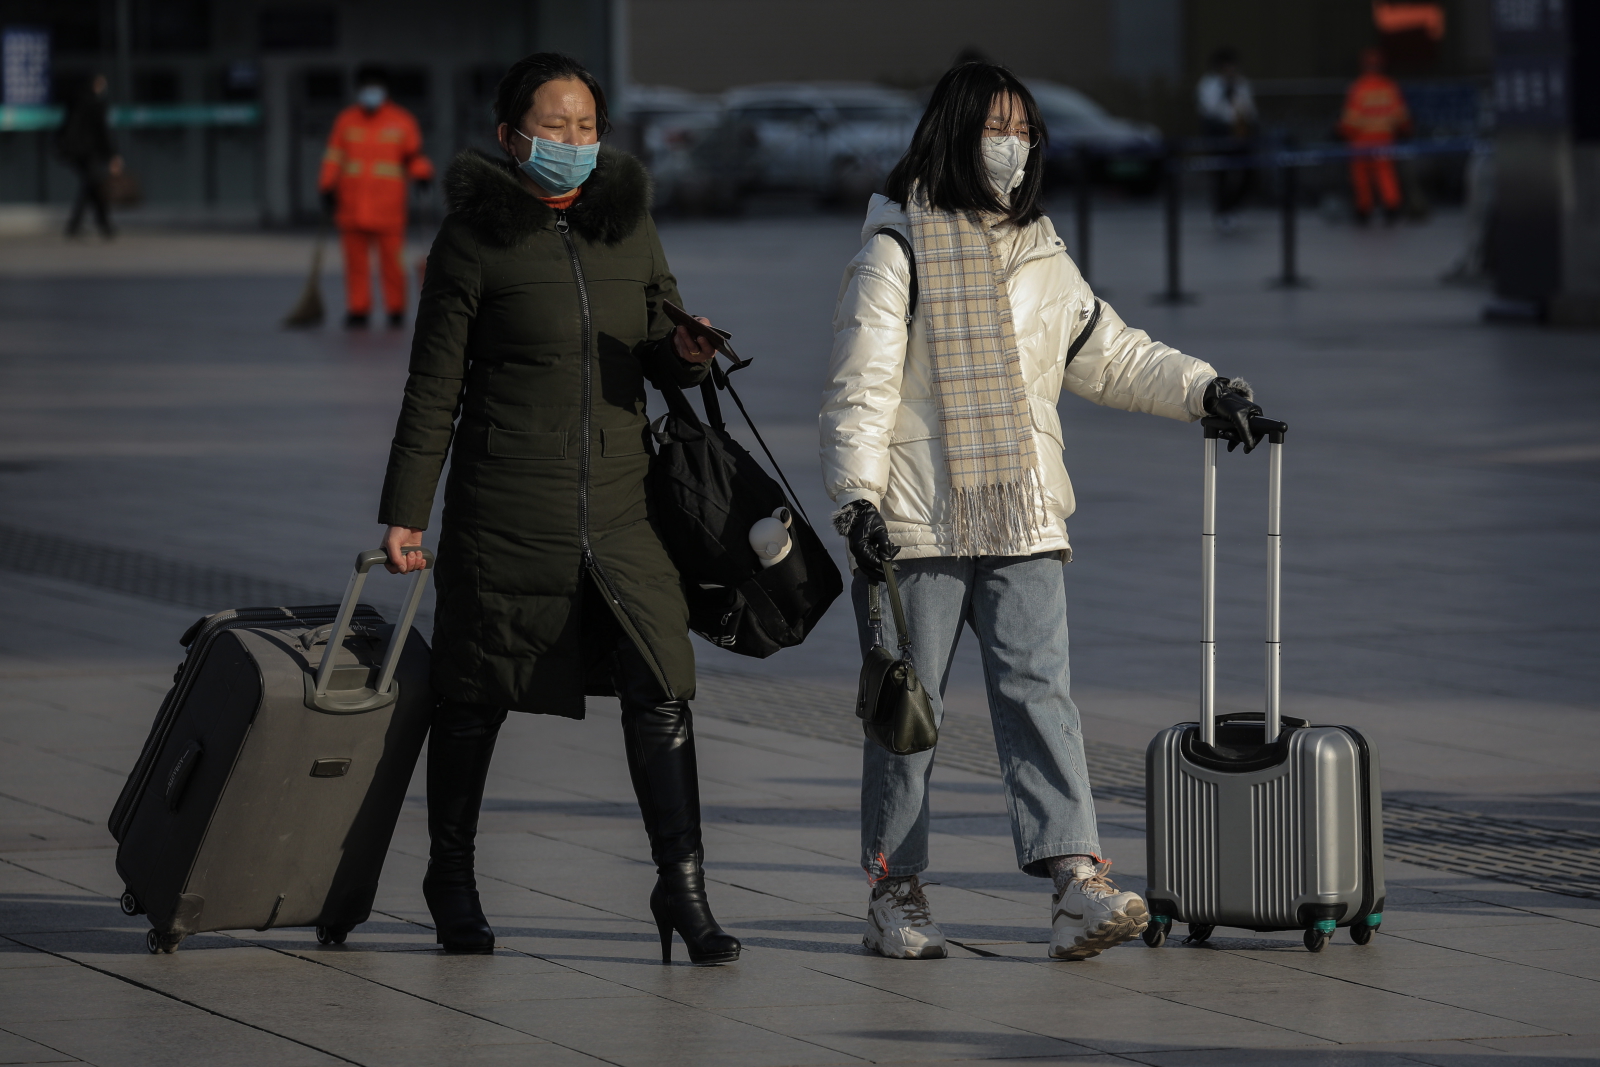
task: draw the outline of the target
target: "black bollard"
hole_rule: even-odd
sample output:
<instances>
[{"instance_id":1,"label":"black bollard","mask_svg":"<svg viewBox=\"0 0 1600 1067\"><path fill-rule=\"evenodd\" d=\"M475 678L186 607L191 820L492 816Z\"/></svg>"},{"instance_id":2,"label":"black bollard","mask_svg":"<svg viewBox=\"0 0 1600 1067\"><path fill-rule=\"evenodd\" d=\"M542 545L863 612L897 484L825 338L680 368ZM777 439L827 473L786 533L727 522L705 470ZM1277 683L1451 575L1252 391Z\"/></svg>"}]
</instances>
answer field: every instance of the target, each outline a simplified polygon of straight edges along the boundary
<instances>
[{"instance_id":1,"label":"black bollard","mask_svg":"<svg viewBox=\"0 0 1600 1067\"><path fill-rule=\"evenodd\" d=\"M1179 150L1169 145L1164 159L1165 169L1165 204L1166 289L1154 297L1157 303L1178 304L1195 302L1194 294L1183 292L1181 284L1181 239L1183 158Z\"/></svg>"},{"instance_id":2,"label":"black bollard","mask_svg":"<svg viewBox=\"0 0 1600 1067\"><path fill-rule=\"evenodd\" d=\"M1086 281L1090 279L1090 232L1091 210L1091 163L1089 147L1081 144L1076 151L1075 191L1076 227L1076 265Z\"/></svg>"},{"instance_id":3,"label":"black bollard","mask_svg":"<svg viewBox=\"0 0 1600 1067\"><path fill-rule=\"evenodd\" d=\"M1289 289L1307 287L1310 283L1297 273L1297 168L1290 162L1280 165L1280 216L1281 260L1280 275L1270 283L1272 287Z\"/></svg>"}]
</instances>

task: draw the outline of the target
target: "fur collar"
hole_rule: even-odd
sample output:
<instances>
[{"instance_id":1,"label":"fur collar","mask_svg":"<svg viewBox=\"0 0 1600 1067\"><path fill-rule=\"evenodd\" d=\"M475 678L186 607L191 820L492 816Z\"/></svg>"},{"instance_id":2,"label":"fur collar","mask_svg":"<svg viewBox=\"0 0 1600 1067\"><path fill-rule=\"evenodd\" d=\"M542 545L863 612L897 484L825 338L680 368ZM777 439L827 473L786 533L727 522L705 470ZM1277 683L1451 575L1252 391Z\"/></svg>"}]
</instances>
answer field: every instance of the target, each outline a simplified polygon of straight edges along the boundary
<instances>
[{"instance_id":1,"label":"fur collar","mask_svg":"<svg viewBox=\"0 0 1600 1067\"><path fill-rule=\"evenodd\" d=\"M510 163L477 150L468 150L455 157L445 175L444 190L453 212L461 216L485 244L508 248L523 244L538 231L554 224L555 212L526 190ZM567 214L572 230L591 242L616 244L634 232L649 210L651 186L648 174L636 158L617 149L602 144L594 172L584 185L582 194Z\"/></svg>"}]
</instances>

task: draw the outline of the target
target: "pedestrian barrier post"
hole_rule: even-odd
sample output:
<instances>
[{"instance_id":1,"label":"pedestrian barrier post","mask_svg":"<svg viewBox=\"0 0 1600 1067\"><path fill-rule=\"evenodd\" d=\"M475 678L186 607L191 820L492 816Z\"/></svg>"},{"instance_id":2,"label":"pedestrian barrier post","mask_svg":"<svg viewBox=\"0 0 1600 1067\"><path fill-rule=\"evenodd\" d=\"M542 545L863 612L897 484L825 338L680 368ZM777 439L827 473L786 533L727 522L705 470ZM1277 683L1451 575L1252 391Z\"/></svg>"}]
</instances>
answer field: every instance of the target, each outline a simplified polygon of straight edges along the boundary
<instances>
[{"instance_id":1,"label":"pedestrian barrier post","mask_svg":"<svg viewBox=\"0 0 1600 1067\"><path fill-rule=\"evenodd\" d=\"M1181 281L1181 229L1183 158L1176 148L1169 146L1164 159L1165 169L1165 236L1166 258L1166 289L1155 297L1156 303L1177 304L1194 302L1195 296L1182 290Z\"/></svg>"},{"instance_id":2,"label":"pedestrian barrier post","mask_svg":"<svg viewBox=\"0 0 1600 1067\"><path fill-rule=\"evenodd\" d=\"M1281 261L1280 276L1271 282L1272 287L1289 289L1307 287L1310 283L1297 273L1297 182L1298 170L1293 161L1279 156Z\"/></svg>"}]
</instances>

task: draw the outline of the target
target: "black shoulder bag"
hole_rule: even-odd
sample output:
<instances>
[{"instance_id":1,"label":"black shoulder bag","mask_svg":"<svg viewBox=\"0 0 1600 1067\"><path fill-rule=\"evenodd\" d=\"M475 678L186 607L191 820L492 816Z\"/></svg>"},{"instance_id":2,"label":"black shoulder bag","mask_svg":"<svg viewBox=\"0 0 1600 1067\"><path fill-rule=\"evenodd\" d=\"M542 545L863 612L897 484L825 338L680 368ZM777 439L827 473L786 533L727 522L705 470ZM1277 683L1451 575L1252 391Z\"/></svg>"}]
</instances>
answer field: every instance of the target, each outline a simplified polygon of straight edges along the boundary
<instances>
[{"instance_id":1,"label":"black shoulder bag","mask_svg":"<svg viewBox=\"0 0 1600 1067\"><path fill-rule=\"evenodd\" d=\"M657 446L646 483L652 522L682 579L690 614L690 629L713 644L736 653L761 658L802 642L843 589L840 571L810 524L793 491L719 364L714 363L700 388L706 419L699 419L681 388L670 383L661 390L670 409L650 427ZM748 539L752 526L781 508L790 509L792 549L778 564L764 568ZM716 391L724 389L735 402L783 485L776 482L726 430Z\"/></svg>"},{"instance_id":2,"label":"black shoulder bag","mask_svg":"<svg viewBox=\"0 0 1600 1067\"><path fill-rule=\"evenodd\" d=\"M884 647L879 582L870 582L868 586L869 621L874 644L866 653L860 677L856 713L868 738L892 754L907 755L932 749L938 741L938 732L928 692L919 679L911 656L911 638L902 605L892 563L885 563L883 569L898 637L899 656Z\"/></svg>"}]
</instances>

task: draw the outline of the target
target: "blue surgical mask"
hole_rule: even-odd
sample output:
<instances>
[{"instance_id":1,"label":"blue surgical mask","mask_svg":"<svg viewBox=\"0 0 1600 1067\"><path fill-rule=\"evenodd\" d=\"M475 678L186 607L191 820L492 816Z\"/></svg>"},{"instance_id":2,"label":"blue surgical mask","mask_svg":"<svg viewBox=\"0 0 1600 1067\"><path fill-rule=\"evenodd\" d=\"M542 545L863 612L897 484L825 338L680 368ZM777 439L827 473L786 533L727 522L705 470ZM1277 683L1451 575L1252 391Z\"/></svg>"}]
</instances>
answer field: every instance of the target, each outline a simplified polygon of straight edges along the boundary
<instances>
[{"instance_id":1,"label":"blue surgical mask","mask_svg":"<svg viewBox=\"0 0 1600 1067\"><path fill-rule=\"evenodd\" d=\"M541 138L530 137L518 129L518 134L531 142L529 159L519 162L520 170L552 195L565 193L583 184L594 170L600 144L572 145Z\"/></svg>"},{"instance_id":2,"label":"blue surgical mask","mask_svg":"<svg viewBox=\"0 0 1600 1067\"><path fill-rule=\"evenodd\" d=\"M386 91L382 86L374 85L368 85L359 89L356 95L359 105L369 111L374 111L381 107L387 97Z\"/></svg>"}]
</instances>

